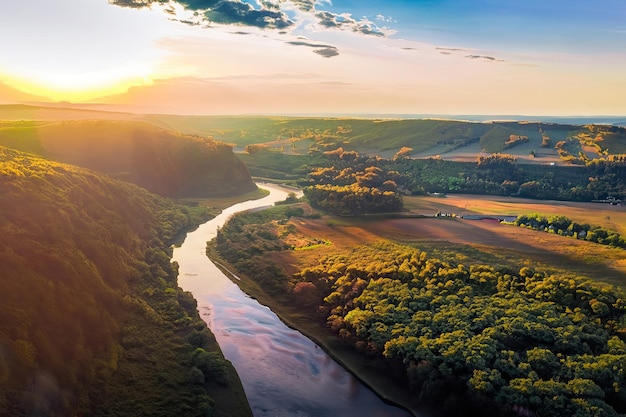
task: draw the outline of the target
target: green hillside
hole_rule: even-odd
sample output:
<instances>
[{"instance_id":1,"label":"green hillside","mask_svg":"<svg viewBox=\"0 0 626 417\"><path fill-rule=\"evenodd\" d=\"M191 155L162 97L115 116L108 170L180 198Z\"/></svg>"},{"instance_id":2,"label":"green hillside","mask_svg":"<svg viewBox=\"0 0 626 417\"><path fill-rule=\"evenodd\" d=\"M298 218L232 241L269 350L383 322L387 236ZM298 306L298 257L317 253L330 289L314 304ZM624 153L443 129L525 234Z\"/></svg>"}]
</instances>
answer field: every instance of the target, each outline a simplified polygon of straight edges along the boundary
<instances>
[{"instance_id":1,"label":"green hillside","mask_svg":"<svg viewBox=\"0 0 626 417\"><path fill-rule=\"evenodd\" d=\"M601 125L583 125L528 122L478 122L426 119L378 119L218 116L195 116L153 115L143 119L152 123L162 123L175 130L191 134L207 135L219 140L231 143L241 148L252 145L275 149L287 154L305 154L311 151L342 147L347 150L390 158L403 148L410 148L410 155L420 156L439 155L448 159L457 159L462 152L464 158L485 153L507 152L515 156L527 157L529 153L569 161L583 151L590 152L591 157L603 154L617 154L626 152L626 129L615 126ZM558 142L564 142L561 147L565 153L557 151Z\"/></svg>"},{"instance_id":2,"label":"green hillside","mask_svg":"<svg viewBox=\"0 0 626 417\"><path fill-rule=\"evenodd\" d=\"M140 188L82 168L46 160L0 146L0 416L138 416L204 416L212 410L218 415L251 415L235 372L223 358L212 335L198 316L194 299L177 286L176 271L170 260L170 244L178 233L199 223L207 215L200 209L181 205Z\"/></svg>"},{"instance_id":3,"label":"green hillside","mask_svg":"<svg viewBox=\"0 0 626 417\"><path fill-rule=\"evenodd\" d=\"M8 127L25 120L40 125L44 122L52 124L64 121L71 124L81 123L92 128L87 135L84 131L80 135L90 146L94 141L112 142L112 136L104 133L117 132L123 142L134 142L136 136L154 138L159 145L165 136L189 139L203 137L230 144L239 152L251 146L269 148L288 155L302 155L321 150L335 149L340 146L364 154L392 157L401 150L404 155L420 158L438 156L450 160L474 160L482 153L506 152L515 156L525 163L541 164L556 163L575 163L608 155L626 153L626 128L608 125L574 124L564 118L562 123L510 121L477 122L435 119L407 119L320 117L244 116L221 116L147 115L102 111L96 106L89 109L16 105L3 105L0 110L0 126ZM0 128L0 145L10 145L16 141L14 134L10 136ZM218 176L213 184L208 180L209 193L223 191L219 185L224 179ZM35 133L29 132L25 126L13 125L21 129L20 133L32 138ZM121 171L115 166L117 174L138 181L127 172ZM46 148L42 151L35 142L30 150L45 154ZM165 179L161 171L158 181L141 180L152 185ZM162 190L155 187L150 190L171 195L172 190ZM203 188L191 187L193 193L205 192ZM175 156L189 163L182 153ZM130 131L124 132L120 125L126 125ZM170 178L175 185L170 187L177 188L176 179ZM172 164L166 162L164 166L171 169ZM99 135L93 133L93 129L100 131Z\"/></svg>"},{"instance_id":4,"label":"green hillside","mask_svg":"<svg viewBox=\"0 0 626 417\"><path fill-rule=\"evenodd\" d=\"M84 167L105 173L113 177L139 185L155 193L170 197L201 197L240 194L255 188L245 165L233 154L231 145L198 136L185 135L163 129L145 122L114 120L36 121L10 121L0 122L0 145L38 154L47 158Z\"/></svg>"}]
</instances>

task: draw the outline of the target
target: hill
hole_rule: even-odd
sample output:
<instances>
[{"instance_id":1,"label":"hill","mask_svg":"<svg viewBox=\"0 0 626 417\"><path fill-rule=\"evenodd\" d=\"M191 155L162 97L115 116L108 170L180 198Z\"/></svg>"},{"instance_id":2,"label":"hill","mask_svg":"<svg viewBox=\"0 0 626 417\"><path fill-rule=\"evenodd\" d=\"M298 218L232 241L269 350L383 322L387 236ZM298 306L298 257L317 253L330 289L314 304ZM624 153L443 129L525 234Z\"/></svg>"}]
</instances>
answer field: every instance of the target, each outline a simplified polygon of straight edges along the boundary
<instances>
[{"instance_id":1,"label":"hill","mask_svg":"<svg viewBox=\"0 0 626 417\"><path fill-rule=\"evenodd\" d=\"M263 117L225 116L190 116L154 115L152 117L181 132L208 135L216 139L232 143L241 150L252 145L273 149L288 154L306 154L312 151L341 147L364 154L392 157L402 150L405 156L424 158L436 156L451 160L475 160L480 154L506 152L527 163L565 163L580 158L590 159L626 152L626 129L609 125L579 125L571 123L526 122L520 121L499 121L477 122L434 119L386 119Z\"/></svg>"},{"instance_id":2,"label":"hill","mask_svg":"<svg viewBox=\"0 0 626 417\"><path fill-rule=\"evenodd\" d=\"M0 122L0 145L38 154L47 158L84 167L105 173L115 178L133 183L161 195L171 197L201 197L240 194L255 188L245 165L232 153L232 145L197 136L185 135L164 129L145 122L125 120L81 120L49 121L10 121Z\"/></svg>"},{"instance_id":3,"label":"hill","mask_svg":"<svg viewBox=\"0 0 626 417\"><path fill-rule=\"evenodd\" d=\"M232 368L223 358L214 339L199 316L193 298L178 288L175 268L170 262L170 245L176 235L187 228L193 227L206 217L202 209L179 204L138 187L82 168L50 161L0 146L0 308L0 416L44 415L49 416L133 416L138 415L167 416L176 415L203 416L212 411L224 416L224 410L231 410L231 415L250 416L241 386ZM197 361L202 351L211 355L212 370Z\"/></svg>"},{"instance_id":4,"label":"hill","mask_svg":"<svg viewBox=\"0 0 626 417\"><path fill-rule=\"evenodd\" d=\"M626 128L608 124L616 118L548 118L544 121L534 116L531 121L495 121L480 117L462 116L463 120L403 117L399 118L316 117L250 116L195 116L152 114L148 115L108 111L103 107L95 105L84 108L61 104L53 106L0 105L0 120L18 121L23 120L56 121L77 120L142 121L157 127L187 135L207 137L231 144L239 151L251 146L273 149L288 155L296 154L300 155L341 146L346 150L389 158L402 151L404 156L419 158L439 157L457 161L474 161L480 154L505 152L514 156L523 163L540 164L566 164L581 159L591 159L626 153ZM522 116L510 116L518 120Z\"/></svg>"}]
</instances>

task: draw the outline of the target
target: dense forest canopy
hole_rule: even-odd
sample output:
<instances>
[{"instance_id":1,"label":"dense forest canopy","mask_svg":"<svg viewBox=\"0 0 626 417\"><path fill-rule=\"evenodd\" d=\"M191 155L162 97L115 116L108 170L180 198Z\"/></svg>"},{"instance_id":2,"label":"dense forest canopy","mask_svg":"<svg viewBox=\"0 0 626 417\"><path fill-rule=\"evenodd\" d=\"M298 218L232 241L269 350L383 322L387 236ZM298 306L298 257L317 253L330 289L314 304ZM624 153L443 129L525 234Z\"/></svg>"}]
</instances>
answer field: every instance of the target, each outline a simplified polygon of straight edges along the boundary
<instances>
[{"instance_id":1,"label":"dense forest canopy","mask_svg":"<svg viewBox=\"0 0 626 417\"><path fill-rule=\"evenodd\" d=\"M170 197L207 197L239 194L255 188L246 167L234 154L231 145L200 136L185 135L144 122L123 120L80 120L55 122L43 121L24 121L0 122L0 145L38 154L49 159L72 164L103 172L115 178L133 183L158 194Z\"/></svg>"},{"instance_id":2,"label":"dense forest canopy","mask_svg":"<svg viewBox=\"0 0 626 417\"><path fill-rule=\"evenodd\" d=\"M384 172L400 173L394 179L400 193L415 195L430 193L453 193L516 196L536 199L580 201L589 201L612 198L622 202L626 197L626 163L620 160L593 160L579 166L533 165L519 162L512 154L492 154L480 156L469 162L444 160L440 158L417 159L402 157L389 159L358 154L353 151L343 151L357 154L351 165L358 166L376 166ZM286 156L271 150L264 150L251 154L240 154L240 158L247 164L252 175L293 182L303 187L309 185L312 176L316 176L325 169L341 171L346 168L346 164L328 156L328 151L305 156Z\"/></svg>"},{"instance_id":3,"label":"dense forest canopy","mask_svg":"<svg viewBox=\"0 0 626 417\"><path fill-rule=\"evenodd\" d=\"M176 268L170 262L170 245L176 235L208 217L200 207L184 206L137 187L82 168L45 160L11 149L0 147L0 351L0 416L36 415L58 416L101 415L204 416L213 410L231 407L235 415L250 415L245 398L229 364L224 360L212 336L198 315L194 298L177 287ZM220 392L220 398L210 398L211 392ZM221 401L232 402L226 407Z\"/></svg>"},{"instance_id":4,"label":"dense forest canopy","mask_svg":"<svg viewBox=\"0 0 626 417\"><path fill-rule=\"evenodd\" d=\"M345 249L335 249L306 257L311 263L292 265L298 250L314 251L325 243L321 234L316 237L318 245L307 243L297 230L309 211L301 207L281 206L263 213L249 213L236 216L217 234L216 249L221 256L257 283L275 299L324 322L328 329L360 351L385 374L393 375L423 403L433 405L435 414L463 410L467 415L616 416L626 412L626 295L618 288L578 277L573 273L562 275L527 267L494 267L483 264L464 265L431 257L416 247L381 239Z\"/></svg>"},{"instance_id":5,"label":"dense forest canopy","mask_svg":"<svg viewBox=\"0 0 626 417\"><path fill-rule=\"evenodd\" d=\"M401 196L398 192L398 181L402 176L396 171L384 171L374 163L368 166L368 160L359 160L357 152L345 152L341 147L336 150L325 152L326 156L335 161L332 167L321 167L310 172L304 190L304 194L311 205L322 210L341 215L359 215L369 213L384 213L400 211L402 207L402 201Z\"/></svg>"}]
</instances>

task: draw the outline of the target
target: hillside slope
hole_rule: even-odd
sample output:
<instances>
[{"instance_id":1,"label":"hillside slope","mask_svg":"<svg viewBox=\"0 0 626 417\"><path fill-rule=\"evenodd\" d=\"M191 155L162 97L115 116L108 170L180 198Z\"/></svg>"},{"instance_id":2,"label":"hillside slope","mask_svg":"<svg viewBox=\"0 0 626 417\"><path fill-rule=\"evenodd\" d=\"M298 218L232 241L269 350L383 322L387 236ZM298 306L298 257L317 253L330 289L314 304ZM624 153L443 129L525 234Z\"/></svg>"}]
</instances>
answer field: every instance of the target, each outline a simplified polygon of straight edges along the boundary
<instances>
[{"instance_id":1,"label":"hillside slope","mask_svg":"<svg viewBox=\"0 0 626 417\"><path fill-rule=\"evenodd\" d=\"M245 166L233 153L231 145L196 136L185 135L163 129L144 122L121 120L97 120L35 121L7 121L0 123L0 145L38 154L47 158L84 167L102 172L116 178L136 184L160 195L171 197L201 197L240 194L254 189L255 187Z\"/></svg>"},{"instance_id":2,"label":"hillside slope","mask_svg":"<svg viewBox=\"0 0 626 417\"><path fill-rule=\"evenodd\" d=\"M278 150L286 154L306 154L310 151L341 147L364 154L392 157L402 149L405 156L424 158L435 156L451 160L474 160L482 153L506 152L527 163L548 163L569 162L573 158L593 158L626 152L626 129L615 126L605 125L512 121L477 122L433 119L383 119L272 117L151 115L149 120L153 123L157 120L178 131L194 134L208 135L216 139L232 143L241 148L251 145Z\"/></svg>"},{"instance_id":3,"label":"hillside slope","mask_svg":"<svg viewBox=\"0 0 626 417\"><path fill-rule=\"evenodd\" d=\"M214 339L198 315L194 298L177 287L175 267L170 263L169 245L176 234L199 223L206 215L196 208L183 206L134 186L82 168L45 160L0 146L0 416L44 415L49 416L133 416L138 415L165 416L179 415L202 416L215 407L217 411L231 409L234 415L250 415L245 397L233 370L221 355ZM215 367L211 370L197 363L197 348L211 352Z\"/></svg>"}]
</instances>

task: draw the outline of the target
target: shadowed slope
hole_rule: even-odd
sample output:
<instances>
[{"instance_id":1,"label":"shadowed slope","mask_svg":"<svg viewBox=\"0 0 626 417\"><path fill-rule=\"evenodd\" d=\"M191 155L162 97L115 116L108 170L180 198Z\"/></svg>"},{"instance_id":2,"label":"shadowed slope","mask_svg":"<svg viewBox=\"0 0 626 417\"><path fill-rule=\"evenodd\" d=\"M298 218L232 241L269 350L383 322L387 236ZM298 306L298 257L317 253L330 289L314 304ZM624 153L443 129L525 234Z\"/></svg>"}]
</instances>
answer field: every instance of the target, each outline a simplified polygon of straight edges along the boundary
<instances>
[{"instance_id":1,"label":"shadowed slope","mask_svg":"<svg viewBox=\"0 0 626 417\"><path fill-rule=\"evenodd\" d=\"M145 122L111 120L76 120L60 122L6 122L0 125L0 144L21 150L37 153L45 157L99 171L143 187L155 193L170 197L201 197L240 194L255 188L246 167L234 156L231 145L196 136L184 135L162 129Z\"/></svg>"},{"instance_id":2,"label":"shadowed slope","mask_svg":"<svg viewBox=\"0 0 626 417\"><path fill-rule=\"evenodd\" d=\"M224 360L213 338L198 315L193 298L177 287L175 267L170 263L169 245L176 234L199 223L206 215L196 208L186 207L135 186L77 167L44 160L0 146L0 416L40 415L55 416L102 415L203 416L217 403L218 409L225 400L236 415L246 416L246 401L238 381ZM195 366L193 352L199 348L215 352L215 360L221 373L204 372ZM222 389L218 398L210 399L206 391L215 396L216 389ZM232 384L224 391L222 384Z\"/></svg>"}]
</instances>

